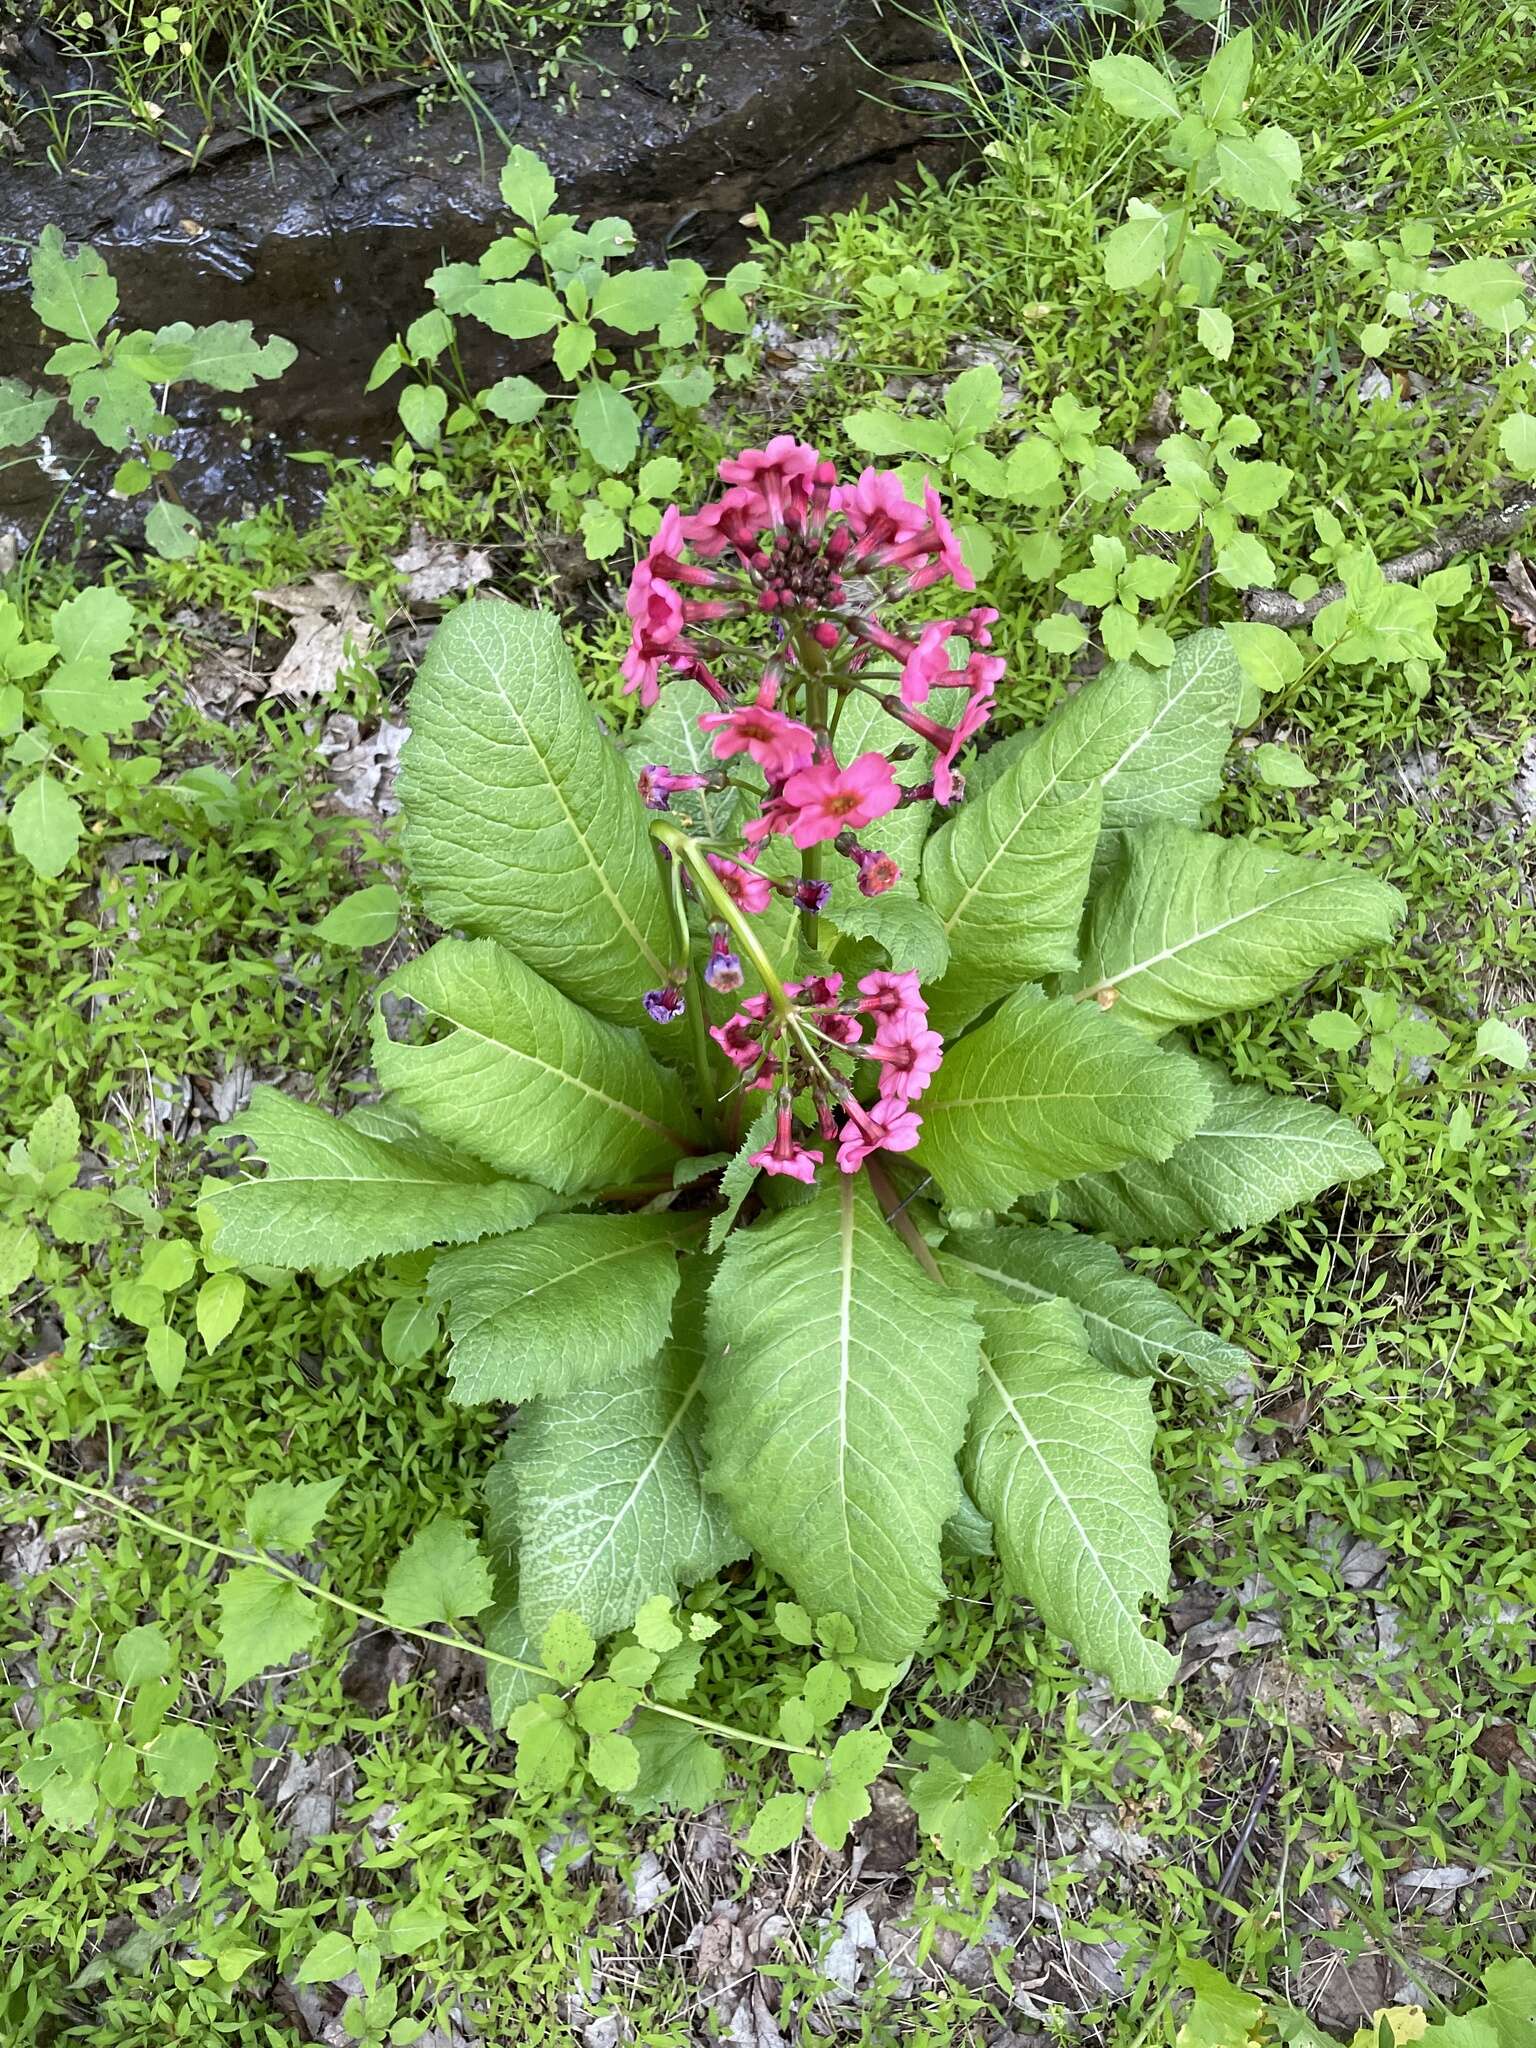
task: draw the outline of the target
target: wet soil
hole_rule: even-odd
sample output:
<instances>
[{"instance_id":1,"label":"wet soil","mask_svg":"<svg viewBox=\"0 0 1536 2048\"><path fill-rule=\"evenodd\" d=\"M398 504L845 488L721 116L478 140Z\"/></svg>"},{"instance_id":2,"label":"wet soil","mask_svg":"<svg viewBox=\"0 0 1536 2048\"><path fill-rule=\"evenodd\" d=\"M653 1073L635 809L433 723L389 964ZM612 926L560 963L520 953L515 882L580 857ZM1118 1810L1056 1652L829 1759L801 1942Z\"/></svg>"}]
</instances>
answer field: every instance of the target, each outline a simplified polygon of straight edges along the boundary
<instances>
[{"instance_id":1,"label":"wet soil","mask_svg":"<svg viewBox=\"0 0 1536 2048\"><path fill-rule=\"evenodd\" d=\"M633 221L647 256L685 253L718 270L746 246L742 217L763 206L777 231L865 194L888 197L919 158L942 174L970 153L933 81L944 77L949 51L941 26L923 14L853 0L700 0L697 18L680 11L676 27L702 30L626 51L617 33L598 33L545 97L537 97L537 68L507 62L471 67L485 111L422 98L415 87L382 83L298 109L306 143L270 152L237 126L209 138L196 162L128 129L96 128L60 177L50 166L0 168L7 204L0 258L0 371L34 380L49 349L27 302L26 251L47 222L102 249L120 284L124 324L153 328L171 319L247 319L296 343L299 358L280 383L259 387L241 399L255 431L221 423L217 401L178 391L182 434L178 478L193 509L213 515L279 491L302 502L323 473L291 461L306 448L367 454L385 443L395 424L393 391L363 392L375 356L428 302L423 279L439 262L473 258L506 220L495 181L506 141L517 140L543 156L557 175L562 206L582 217L617 212ZM28 523L56 494L59 480L27 462L0 473L0 514ZM1015 10L996 0L987 27L1019 48L1037 48L1076 14L1063 0L1053 11ZM484 334L470 372L490 376L538 367L541 349ZM36 31L11 66L57 96L68 78Z\"/></svg>"}]
</instances>

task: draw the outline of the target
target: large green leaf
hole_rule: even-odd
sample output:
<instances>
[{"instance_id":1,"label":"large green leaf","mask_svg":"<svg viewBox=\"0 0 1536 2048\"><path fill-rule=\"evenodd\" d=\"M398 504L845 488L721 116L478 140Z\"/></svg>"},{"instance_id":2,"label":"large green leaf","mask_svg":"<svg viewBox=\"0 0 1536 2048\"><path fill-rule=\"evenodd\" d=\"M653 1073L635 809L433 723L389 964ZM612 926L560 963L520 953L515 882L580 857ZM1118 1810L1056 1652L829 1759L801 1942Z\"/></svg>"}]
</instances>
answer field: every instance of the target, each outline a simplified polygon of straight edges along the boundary
<instances>
[{"instance_id":1,"label":"large green leaf","mask_svg":"<svg viewBox=\"0 0 1536 2048\"><path fill-rule=\"evenodd\" d=\"M204 1180L200 1201L218 1220L217 1250L243 1264L301 1268L348 1268L370 1258L518 1230L531 1223L551 1199L542 1190L495 1177L488 1169L429 1141L390 1142L271 1088L260 1088L234 1130L247 1138L268 1169L262 1179Z\"/></svg>"},{"instance_id":2,"label":"large green leaf","mask_svg":"<svg viewBox=\"0 0 1536 2048\"><path fill-rule=\"evenodd\" d=\"M928 1280L889 1227L862 1178L838 1177L807 1204L730 1237L710 1301L708 1484L725 1496L737 1528L815 1616L838 1611L852 1618L865 1656L899 1661L920 1643L941 1597L940 1534L960 1500L955 1462L976 1382L977 1334L968 1304Z\"/></svg>"},{"instance_id":3,"label":"large green leaf","mask_svg":"<svg viewBox=\"0 0 1536 2048\"><path fill-rule=\"evenodd\" d=\"M1066 778L1098 777L1103 791L1105 830L1119 830L1163 817L1193 824L1220 788L1222 763L1229 748L1241 698L1242 679L1237 657L1223 632L1212 628L1181 639L1167 668L1149 672L1128 661L1109 665L1054 715L1041 734L1059 774Z\"/></svg>"},{"instance_id":4,"label":"large green leaf","mask_svg":"<svg viewBox=\"0 0 1536 2048\"><path fill-rule=\"evenodd\" d=\"M1160 1035L1172 1027L1264 1003L1359 948L1386 939L1401 911L1401 897L1389 886L1344 864L1279 853L1239 839L1226 839L1161 822L1126 838L1105 885L1090 903L1078 986L1085 995L1111 1000L1117 1017Z\"/></svg>"},{"instance_id":5,"label":"large green leaf","mask_svg":"<svg viewBox=\"0 0 1536 2048\"><path fill-rule=\"evenodd\" d=\"M668 1597L744 1553L721 1501L703 1490L702 1385L705 1367L704 1310L710 1265L699 1257L686 1262L670 1342L652 1359L638 1353L604 1374L602 1385L535 1400L526 1410L485 1482L495 1527L517 1531L519 1604L522 1622L535 1638L563 1608L578 1613L598 1639L632 1624L642 1604L659 1595Z\"/></svg>"},{"instance_id":6,"label":"large green leaf","mask_svg":"<svg viewBox=\"0 0 1536 2048\"><path fill-rule=\"evenodd\" d=\"M693 1123L677 1077L652 1061L637 1035L589 1016L507 951L490 941L444 940L392 977L387 992L420 1005L431 1035L427 1043L398 1043L390 1037L382 1007L374 1022L374 1060L380 1080L429 1133L509 1174L535 1179L559 1192L629 1182L653 1171L669 1176L679 1152L692 1149Z\"/></svg>"},{"instance_id":7,"label":"large green leaf","mask_svg":"<svg viewBox=\"0 0 1536 2048\"><path fill-rule=\"evenodd\" d=\"M1169 1566L1169 1523L1151 1466L1154 1425L1147 1385L1114 1372L1091 1357L1077 1313L1061 1300L1024 1307L979 1289L976 1299L983 1335L980 1384L961 1465L967 1488L979 1511L990 1519L1007 1584L1034 1604L1048 1627L1074 1644L1082 1660L1130 1698L1157 1698L1173 1680L1177 1660L1143 1634L1140 1607L1143 1596L1166 1597Z\"/></svg>"},{"instance_id":8,"label":"large green leaf","mask_svg":"<svg viewBox=\"0 0 1536 2048\"><path fill-rule=\"evenodd\" d=\"M935 1176L952 1210L1003 1210L1024 1193L1042 1190L1058 1180L1136 1158L1164 1159L1193 1133L1210 1097L1198 1063L1182 1053L1157 1049L1093 1005L1062 997L1049 1002L1040 989L1026 985L949 1052L920 1104L924 1127L915 1159Z\"/></svg>"},{"instance_id":9,"label":"large green leaf","mask_svg":"<svg viewBox=\"0 0 1536 2048\"><path fill-rule=\"evenodd\" d=\"M929 999L933 1025L949 1033L1022 983L1076 967L1077 939L1103 802L1097 785L1062 784L1049 751L1037 740L1002 772L978 801L969 802L928 840L923 854L921 887L924 899L939 914L951 963Z\"/></svg>"},{"instance_id":10,"label":"large green leaf","mask_svg":"<svg viewBox=\"0 0 1536 2048\"><path fill-rule=\"evenodd\" d=\"M1023 1304L1063 1298L1078 1310L1091 1352L1102 1362L1140 1377L1155 1372L1164 1359L1174 1359L1203 1379L1220 1384L1247 1369L1247 1354L1199 1327L1154 1281L1127 1269L1111 1246L1081 1233L1024 1226L957 1232L945 1240L946 1261Z\"/></svg>"},{"instance_id":11,"label":"large green leaf","mask_svg":"<svg viewBox=\"0 0 1536 2048\"><path fill-rule=\"evenodd\" d=\"M629 768L595 725L554 617L489 599L466 603L437 629L410 697L411 737L403 751L401 785L406 858L432 917L441 925L500 940L563 992L599 1015L624 1024L637 1021L642 992L664 980L669 947L667 911L642 808Z\"/></svg>"},{"instance_id":12,"label":"large green leaf","mask_svg":"<svg viewBox=\"0 0 1536 2048\"><path fill-rule=\"evenodd\" d=\"M454 1398L462 1402L516 1401L602 1383L618 1368L644 1363L665 1341L678 1279L677 1249L700 1225L669 1216L585 1215L552 1217L514 1235L495 1238L440 1257L432 1267L428 1292L434 1305L445 1308L454 1346L449 1360Z\"/></svg>"},{"instance_id":13,"label":"large green leaf","mask_svg":"<svg viewBox=\"0 0 1536 2048\"><path fill-rule=\"evenodd\" d=\"M1382 1162L1368 1139L1348 1120L1300 1097L1275 1095L1257 1085L1235 1083L1214 1065L1201 1063L1211 1085L1211 1103L1188 1142L1160 1165L1135 1164L1070 1181L1057 1192L1057 1207L1068 1219L1127 1244L1181 1245L1207 1232L1251 1228L1298 1204L1310 1201L1330 1185L1374 1173Z\"/></svg>"}]
</instances>

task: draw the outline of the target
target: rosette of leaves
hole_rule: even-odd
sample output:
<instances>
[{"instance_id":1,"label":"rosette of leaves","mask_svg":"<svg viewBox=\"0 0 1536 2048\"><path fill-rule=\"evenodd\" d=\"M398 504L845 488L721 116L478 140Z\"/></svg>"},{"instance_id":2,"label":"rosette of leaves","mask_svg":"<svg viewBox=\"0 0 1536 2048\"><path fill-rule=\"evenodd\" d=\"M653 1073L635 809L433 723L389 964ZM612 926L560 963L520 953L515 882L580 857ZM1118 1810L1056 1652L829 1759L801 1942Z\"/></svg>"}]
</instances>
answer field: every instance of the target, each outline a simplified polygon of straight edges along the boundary
<instances>
[{"instance_id":1,"label":"rosette of leaves","mask_svg":"<svg viewBox=\"0 0 1536 2048\"><path fill-rule=\"evenodd\" d=\"M1236 1081L1179 1041L1187 1026L1269 1001L1392 929L1400 899L1370 875L1203 830L1244 687L1230 643L1216 630L1184 640L1165 669L1110 665L1035 731L994 748L964 805L940 820L914 805L904 881L877 905L822 914L820 960L852 973L917 957L947 1054L925 1097L917 1152L786 1196L747 1163L767 1135L718 1071L701 1087L684 1030L634 1025L669 963L668 900L631 771L689 725L688 683L670 684L626 760L595 723L552 617L477 599L441 625L414 686L402 779L403 851L426 913L449 934L386 983L373 1029L382 1104L340 1118L271 1090L258 1095L242 1128L267 1171L205 1188L217 1251L246 1265L326 1270L439 1246L426 1289L446 1326L454 1398L518 1404L515 1429L487 1473L491 1526L510 1588L491 1640L534 1642L556 1613L574 1609L598 1638L751 1548L787 1579L809 1614L849 1616L861 1656L898 1661L919 1647L941 1600L946 1530L996 1552L1002 1581L1125 1695L1157 1695L1175 1668L1142 1613L1167 1588L1169 1527L1151 1464L1154 1373L1225 1380L1245 1364L1115 1251L1253 1226L1379 1163L1366 1137L1322 1105Z\"/></svg>"}]
</instances>

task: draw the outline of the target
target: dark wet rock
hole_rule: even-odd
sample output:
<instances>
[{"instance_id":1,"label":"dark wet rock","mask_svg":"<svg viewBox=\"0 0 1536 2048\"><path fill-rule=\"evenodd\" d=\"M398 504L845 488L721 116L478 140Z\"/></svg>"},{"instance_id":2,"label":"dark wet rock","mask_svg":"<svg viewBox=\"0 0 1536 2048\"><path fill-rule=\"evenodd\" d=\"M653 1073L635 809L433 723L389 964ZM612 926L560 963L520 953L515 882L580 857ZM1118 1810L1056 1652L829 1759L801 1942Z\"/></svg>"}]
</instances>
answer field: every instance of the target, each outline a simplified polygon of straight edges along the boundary
<instances>
[{"instance_id":1,"label":"dark wet rock","mask_svg":"<svg viewBox=\"0 0 1536 2048\"><path fill-rule=\"evenodd\" d=\"M26 253L46 223L102 249L120 284L124 324L153 328L172 319L244 319L291 339L300 353L289 373L241 398L255 429L248 442L218 421L218 399L179 390L183 493L195 510L227 513L243 499L312 493L322 473L290 464L300 449L371 452L394 430L394 391L362 392L376 354L429 303L423 280L440 262L472 259L506 222L496 183L505 135L542 154L557 176L562 206L582 217L619 211L634 223L646 256L684 253L719 269L746 245L740 218L762 204L778 228L863 194L887 195L918 154L942 172L965 158L943 99L922 84L943 74L947 48L937 26L868 0L701 0L705 36L624 49L618 34L598 34L545 98L535 97L535 71L498 64L470 67L486 106L477 123L461 103L426 105L411 87L369 86L305 111L306 144L271 151L236 127L208 139L196 162L128 129L94 126L62 179L48 166L7 167L7 234L0 246L0 364L33 382L49 349L27 300ZM476 376L537 367L540 344L513 344L463 323L481 355L468 366ZM24 463L0 480L0 506L28 513L49 503L59 483ZM1010 42L1038 46L1062 16L1027 11L996 16ZM32 37L19 73L43 65L44 40Z\"/></svg>"}]
</instances>

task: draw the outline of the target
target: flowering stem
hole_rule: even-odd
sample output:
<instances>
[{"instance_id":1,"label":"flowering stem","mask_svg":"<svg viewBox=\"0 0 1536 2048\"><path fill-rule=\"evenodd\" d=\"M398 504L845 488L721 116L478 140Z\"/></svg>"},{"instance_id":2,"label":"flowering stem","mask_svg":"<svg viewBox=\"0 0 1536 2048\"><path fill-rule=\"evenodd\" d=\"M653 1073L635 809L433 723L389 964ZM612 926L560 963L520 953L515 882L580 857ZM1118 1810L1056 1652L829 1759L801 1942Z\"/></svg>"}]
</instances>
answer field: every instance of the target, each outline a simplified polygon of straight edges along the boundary
<instances>
[{"instance_id":1,"label":"flowering stem","mask_svg":"<svg viewBox=\"0 0 1536 2048\"><path fill-rule=\"evenodd\" d=\"M780 1020L788 1018L791 1006L778 974L748 922L744 919L708 864L698 844L684 830L663 821L651 823L652 835L687 864L701 895L707 898L714 914L729 927L741 951L750 959Z\"/></svg>"},{"instance_id":2,"label":"flowering stem","mask_svg":"<svg viewBox=\"0 0 1536 2048\"><path fill-rule=\"evenodd\" d=\"M801 860L801 878L806 884L818 884L822 877L822 842L817 842L803 849ZM819 915L814 909L802 912L804 943L813 952L817 949L819 937Z\"/></svg>"},{"instance_id":3,"label":"flowering stem","mask_svg":"<svg viewBox=\"0 0 1536 2048\"><path fill-rule=\"evenodd\" d=\"M717 1130L718 1091L708 1032L705 988L696 962L690 959L688 977L686 1007L692 1041L692 1053L698 1080L700 1110L707 1130Z\"/></svg>"},{"instance_id":4,"label":"flowering stem","mask_svg":"<svg viewBox=\"0 0 1536 2048\"><path fill-rule=\"evenodd\" d=\"M932 1252L916 1223L899 1198L884 1168L871 1157L864 1161L864 1169L887 1220L902 1238L923 1270L939 1285L944 1285L944 1278Z\"/></svg>"}]
</instances>

